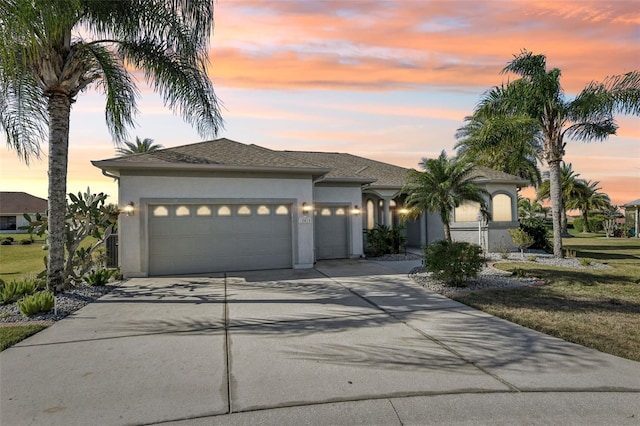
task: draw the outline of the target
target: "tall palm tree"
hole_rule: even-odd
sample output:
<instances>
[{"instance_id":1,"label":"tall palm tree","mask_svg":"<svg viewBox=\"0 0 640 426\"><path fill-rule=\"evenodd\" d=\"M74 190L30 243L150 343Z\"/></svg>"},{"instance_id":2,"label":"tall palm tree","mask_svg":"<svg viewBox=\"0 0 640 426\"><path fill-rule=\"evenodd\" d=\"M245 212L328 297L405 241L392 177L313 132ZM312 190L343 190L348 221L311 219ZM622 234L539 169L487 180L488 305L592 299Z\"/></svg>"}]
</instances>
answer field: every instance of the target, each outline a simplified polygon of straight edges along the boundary
<instances>
[{"instance_id":1,"label":"tall palm tree","mask_svg":"<svg viewBox=\"0 0 640 426\"><path fill-rule=\"evenodd\" d=\"M590 181L581 180L578 186L578 190L573 194L572 198L567 201L567 207L571 209L573 208L581 210L581 212L584 224L583 232L588 233L592 232L588 219L589 212L594 210L607 209L612 205L608 195L600 192L601 188L598 187L599 181Z\"/></svg>"},{"instance_id":2,"label":"tall palm tree","mask_svg":"<svg viewBox=\"0 0 640 426\"><path fill-rule=\"evenodd\" d=\"M135 143L127 141L124 142L124 146L117 148L116 152L121 155L130 155L140 153L144 153L153 152L163 148L163 146L159 144L154 144L154 139L146 138L140 141L140 138L136 136Z\"/></svg>"},{"instance_id":3,"label":"tall palm tree","mask_svg":"<svg viewBox=\"0 0 640 426\"><path fill-rule=\"evenodd\" d=\"M566 212L569 207L567 204L570 200L576 197L579 192L583 190L583 180L579 178L580 174L574 171L571 163L567 164L563 162L561 166L561 199L560 206L562 215L561 218L561 235L564 237L570 236L567 230L567 217ZM550 178L542 182L538 187L536 197L537 201L550 199L551 195L551 185Z\"/></svg>"},{"instance_id":4,"label":"tall palm tree","mask_svg":"<svg viewBox=\"0 0 640 426\"><path fill-rule=\"evenodd\" d=\"M4 17L0 29L0 123L6 134L7 142L25 160L40 154L40 146L43 141L48 141L49 186L48 191L49 249L47 286L57 291L64 287L64 241L69 131L71 106L83 90L93 88L104 94L107 125L115 142L124 141L137 111L136 100L139 93L132 77L133 72L142 71L145 79L163 99L164 103L197 128L201 135L215 135L222 123L217 100L211 82L206 74L207 52L213 21L213 3L209 0L126 0L110 1L88 0L1 0L0 16Z\"/></svg>"},{"instance_id":5,"label":"tall palm tree","mask_svg":"<svg viewBox=\"0 0 640 426\"><path fill-rule=\"evenodd\" d=\"M537 123L528 116L510 117L486 114L488 111L480 111L475 115L466 117L464 126L458 129L456 133L457 142L455 147L459 156L478 165L487 167L517 176L527 180L537 186L541 181L541 174L538 166L541 156L542 146L538 130Z\"/></svg>"},{"instance_id":6,"label":"tall palm tree","mask_svg":"<svg viewBox=\"0 0 640 426\"><path fill-rule=\"evenodd\" d=\"M483 212L487 213L487 204L490 194L484 189L474 183L473 164L454 157L448 159L444 149L437 159L423 158L420 165L424 172L409 170L406 184L401 191L406 194L405 205L411 211L410 216L416 217L426 211L433 213L438 212L444 225L445 238L450 242L452 241L450 227L453 213L456 208L466 201L470 201L479 203Z\"/></svg>"},{"instance_id":7,"label":"tall palm tree","mask_svg":"<svg viewBox=\"0 0 640 426\"><path fill-rule=\"evenodd\" d=\"M481 117L494 116L511 117L517 119L528 117L536 122L540 138L543 142L542 158L549 166L554 240L553 252L556 257L563 257L562 244L562 208L561 165L564 155L565 137L581 141L605 140L609 135L615 134L617 127L614 117L614 113L640 114L640 72L636 70L625 74L607 77L603 82L592 82L570 101L566 98L560 82L561 71L556 68L547 71L545 55L536 55L527 51L521 51L501 72L517 74L520 78L494 88L484 95L473 114Z\"/></svg>"}]
</instances>

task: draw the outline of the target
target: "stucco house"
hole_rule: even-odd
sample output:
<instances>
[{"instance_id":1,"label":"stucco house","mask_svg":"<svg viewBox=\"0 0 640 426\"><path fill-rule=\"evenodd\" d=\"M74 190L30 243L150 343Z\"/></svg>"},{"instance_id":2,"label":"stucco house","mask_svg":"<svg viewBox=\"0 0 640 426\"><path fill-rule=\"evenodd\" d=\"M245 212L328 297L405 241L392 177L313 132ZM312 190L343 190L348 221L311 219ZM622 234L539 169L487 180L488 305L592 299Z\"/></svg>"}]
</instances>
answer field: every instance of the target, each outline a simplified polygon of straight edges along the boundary
<instances>
[{"instance_id":1,"label":"stucco house","mask_svg":"<svg viewBox=\"0 0 640 426\"><path fill-rule=\"evenodd\" d=\"M356 258L364 256L363 229L374 227L376 223L392 225L400 222L401 191L408 169L344 153L270 150L256 145L248 145L223 138L145 153L91 162L107 176L118 179L120 206L130 212L121 214L119 229L120 268L126 277L285 268L311 268L316 260L338 258ZM525 181L507 174L479 168L476 179L493 195L490 204L494 218L479 231L476 206L461 206L456 212L456 221L452 226L454 238L487 244L490 248L504 238L509 242L506 230L517 226L517 188L526 185ZM428 214L407 224L408 244L419 247L443 236L442 224L435 215Z\"/></svg>"},{"instance_id":2,"label":"stucco house","mask_svg":"<svg viewBox=\"0 0 640 426\"><path fill-rule=\"evenodd\" d=\"M20 227L28 225L27 221L24 218L24 214L34 215L38 213L44 214L48 208L48 204L47 200L32 195L24 192L0 192L0 233L15 233L26 232L19 229Z\"/></svg>"}]
</instances>

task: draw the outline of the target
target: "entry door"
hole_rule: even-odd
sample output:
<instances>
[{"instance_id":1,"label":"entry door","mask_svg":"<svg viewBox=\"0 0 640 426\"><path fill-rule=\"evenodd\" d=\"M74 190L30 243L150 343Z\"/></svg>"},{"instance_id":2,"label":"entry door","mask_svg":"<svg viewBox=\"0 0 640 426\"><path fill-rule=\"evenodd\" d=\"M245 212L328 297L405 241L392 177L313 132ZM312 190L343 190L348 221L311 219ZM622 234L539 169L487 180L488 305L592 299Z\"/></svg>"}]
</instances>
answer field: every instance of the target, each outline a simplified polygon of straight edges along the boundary
<instances>
[{"instance_id":1,"label":"entry door","mask_svg":"<svg viewBox=\"0 0 640 426\"><path fill-rule=\"evenodd\" d=\"M316 206L314 211L315 221L316 259L320 260L325 259L349 258L348 221L348 206Z\"/></svg>"}]
</instances>

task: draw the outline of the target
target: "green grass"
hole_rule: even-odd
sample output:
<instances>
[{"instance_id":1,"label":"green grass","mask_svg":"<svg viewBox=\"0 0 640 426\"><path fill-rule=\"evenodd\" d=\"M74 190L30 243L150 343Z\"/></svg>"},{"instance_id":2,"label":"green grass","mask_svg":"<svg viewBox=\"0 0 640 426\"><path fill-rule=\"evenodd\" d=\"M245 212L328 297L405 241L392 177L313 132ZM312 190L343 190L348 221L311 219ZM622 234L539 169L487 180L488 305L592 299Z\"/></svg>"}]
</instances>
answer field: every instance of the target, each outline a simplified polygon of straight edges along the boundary
<instances>
[{"instance_id":1,"label":"green grass","mask_svg":"<svg viewBox=\"0 0 640 426\"><path fill-rule=\"evenodd\" d=\"M607 263L611 268L603 270L559 268L536 263L511 262L498 264L499 268L510 271L519 268L528 275L541 278L549 284L543 287L489 290L453 296L458 301L530 328L605 352L640 362L640 238L606 238L599 236L577 234L576 237L563 240L563 246L576 252L576 257L594 262Z\"/></svg>"},{"instance_id":2,"label":"green grass","mask_svg":"<svg viewBox=\"0 0 640 426\"><path fill-rule=\"evenodd\" d=\"M0 327L0 352L15 344L40 331L47 327L47 325L35 324L33 325L9 326Z\"/></svg>"},{"instance_id":3,"label":"green grass","mask_svg":"<svg viewBox=\"0 0 640 426\"><path fill-rule=\"evenodd\" d=\"M7 281L32 277L36 275L45 269L44 257L48 255L48 251L41 249L45 242L43 237L34 236L34 243L29 245L24 245L20 244L21 239L30 239L30 234L0 234L0 240L10 236L14 238L14 243L11 245L0 245L0 279ZM82 247L95 242L94 238L90 237L83 241Z\"/></svg>"},{"instance_id":4,"label":"green grass","mask_svg":"<svg viewBox=\"0 0 640 426\"><path fill-rule=\"evenodd\" d=\"M0 279L7 281L26 278L37 275L40 272L45 269L43 258L48 254L42 247L45 241L40 237L34 236L35 243L28 245L21 245L19 241L30 238L30 234L0 234L0 240L10 236L14 238L14 243L11 245L0 245Z\"/></svg>"}]
</instances>

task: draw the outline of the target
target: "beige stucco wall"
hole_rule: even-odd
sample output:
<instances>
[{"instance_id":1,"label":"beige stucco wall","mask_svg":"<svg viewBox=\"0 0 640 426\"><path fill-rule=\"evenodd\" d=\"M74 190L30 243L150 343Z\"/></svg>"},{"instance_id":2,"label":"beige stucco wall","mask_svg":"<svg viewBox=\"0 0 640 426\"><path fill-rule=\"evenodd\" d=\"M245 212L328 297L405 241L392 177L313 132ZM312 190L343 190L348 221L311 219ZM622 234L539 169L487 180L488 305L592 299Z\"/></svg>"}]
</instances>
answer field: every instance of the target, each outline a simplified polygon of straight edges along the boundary
<instances>
[{"instance_id":1,"label":"beige stucco wall","mask_svg":"<svg viewBox=\"0 0 640 426\"><path fill-rule=\"evenodd\" d=\"M147 206L151 203L165 203L214 202L218 200L225 202L258 200L262 202L285 202L292 204L292 236L293 256L292 263L295 268L309 268L313 266L313 224L299 223L302 202L311 203L313 199L312 183L311 176L279 177L253 176L249 174L237 175L232 177L214 176L145 176L129 175L125 173L121 175L119 183L119 199L121 208L131 201L135 203L136 213L132 216L120 215L119 237L120 265L122 273L127 277L148 276L148 219Z\"/></svg>"}]
</instances>

